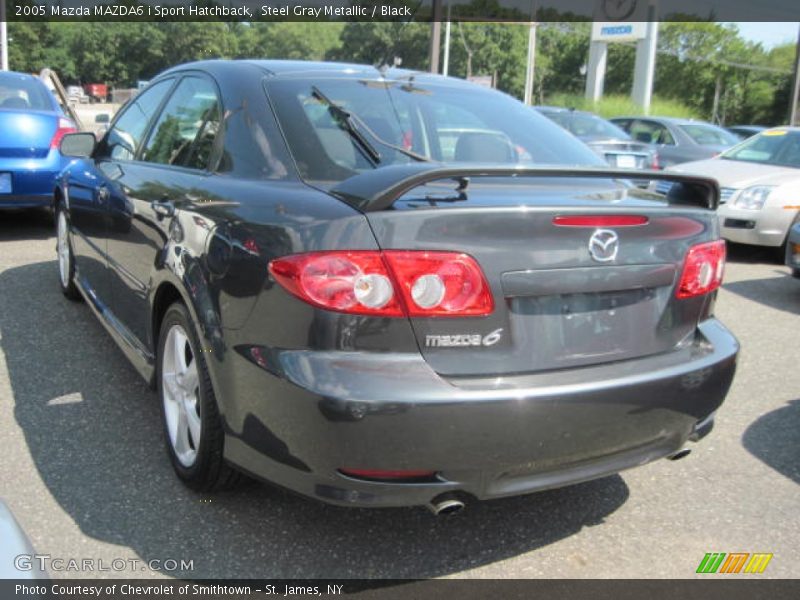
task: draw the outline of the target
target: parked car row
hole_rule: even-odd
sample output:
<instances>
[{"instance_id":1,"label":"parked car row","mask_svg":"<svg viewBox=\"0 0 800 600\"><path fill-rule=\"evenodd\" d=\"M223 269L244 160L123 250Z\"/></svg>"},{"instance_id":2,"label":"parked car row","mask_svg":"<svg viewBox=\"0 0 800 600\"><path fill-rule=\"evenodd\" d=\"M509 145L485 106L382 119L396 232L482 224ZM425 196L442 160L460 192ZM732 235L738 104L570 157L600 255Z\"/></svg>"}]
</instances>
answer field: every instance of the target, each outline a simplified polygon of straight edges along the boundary
<instances>
[{"instance_id":1,"label":"parked car row","mask_svg":"<svg viewBox=\"0 0 800 600\"><path fill-rule=\"evenodd\" d=\"M722 235L725 239L735 242L768 247L783 248L787 245L789 230L800 217L800 128L781 127L767 130L740 143L716 157L706 160L682 164L671 168L674 172L707 176L716 179L721 187L721 202L718 213ZM657 182L654 190L668 195L672 188L668 182Z\"/></svg>"},{"instance_id":2,"label":"parked car row","mask_svg":"<svg viewBox=\"0 0 800 600\"><path fill-rule=\"evenodd\" d=\"M738 135L712 124L691 120L662 117L617 117L607 120L588 112L549 106L537 106L536 109L586 143L611 165L626 168L651 169L665 168L673 165L712 157L732 146L742 139Z\"/></svg>"},{"instance_id":3,"label":"parked car row","mask_svg":"<svg viewBox=\"0 0 800 600\"><path fill-rule=\"evenodd\" d=\"M726 129L707 123L683 119L659 117L616 117L607 121L590 113L558 107L540 106L537 110L572 133L613 166L629 168L662 168L674 172L707 176L717 179L721 187L721 202L718 214L723 237L734 242L785 249L789 241L789 230L798 220L800 189L800 131L788 128L769 129L763 126L734 126ZM669 180L646 182L657 193L668 195L673 185ZM787 257L795 255L787 251Z\"/></svg>"},{"instance_id":4,"label":"parked car row","mask_svg":"<svg viewBox=\"0 0 800 600\"><path fill-rule=\"evenodd\" d=\"M546 106L540 106L535 109L561 126L586 144L602 158L612 166L626 168L651 169L660 167L658 153L653 145L634 140L629 133L610 122L592 113L562 108Z\"/></svg>"}]
</instances>

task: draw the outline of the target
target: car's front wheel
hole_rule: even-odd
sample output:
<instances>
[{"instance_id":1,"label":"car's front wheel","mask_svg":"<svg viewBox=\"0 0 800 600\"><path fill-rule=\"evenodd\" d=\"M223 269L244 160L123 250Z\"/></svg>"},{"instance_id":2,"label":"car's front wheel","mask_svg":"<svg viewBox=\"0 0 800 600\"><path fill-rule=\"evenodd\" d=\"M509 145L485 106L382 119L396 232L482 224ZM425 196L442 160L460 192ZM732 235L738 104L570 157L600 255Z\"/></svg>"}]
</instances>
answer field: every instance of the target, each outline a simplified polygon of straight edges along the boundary
<instances>
[{"instance_id":1,"label":"car's front wheel","mask_svg":"<svg viewBox=\"0 0 800 600\"><path fill-rule=\"evenodd\" d=\"M158 351L157 382L168 452L175 471L181 480L192 489L203 491L231 487L242 477L223 460L224 437L221 421L201 345L190 316L185 306L178 302L169 307L163 319L160 331Z\"/></svg>"},{"instance_id":2,"label":"car's front wheel","mask_svg":"<svg viewBox=\"0 0 800 600\"><path fill-rule=\"evenodd\" d=\"M71 300L76 301L81 298L80 294L74 282L75 272L74 255L73 255L69 231L69 227L65 209L62 205L59 205L56 213L56 227L57 247L56 245L59 273L59 281L62 292L64 296Z\"/></svg>"}]
</instances>

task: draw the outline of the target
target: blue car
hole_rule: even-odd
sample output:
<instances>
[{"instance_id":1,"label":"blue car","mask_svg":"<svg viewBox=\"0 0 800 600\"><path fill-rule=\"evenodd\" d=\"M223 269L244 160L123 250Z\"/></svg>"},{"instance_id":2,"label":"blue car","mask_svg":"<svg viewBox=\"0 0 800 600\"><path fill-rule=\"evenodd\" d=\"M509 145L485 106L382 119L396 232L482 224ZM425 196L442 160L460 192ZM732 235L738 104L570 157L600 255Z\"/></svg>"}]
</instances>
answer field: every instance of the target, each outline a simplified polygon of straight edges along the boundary
<instances>
[{"instance_id":1,"label":"blue car","mask_svg":"<svg viewBox=\"0 0 800 600\"><path fill-rule=\"evenodd\" d=\"M76 131L75 124L65 116L55 98L40 79L26 74L11 72L0 72L0 209L45 207L49 208L52 204L56 176L68 162L61 154L58 148L62 137L68 133Z\"/></svg>"}]
</instances>

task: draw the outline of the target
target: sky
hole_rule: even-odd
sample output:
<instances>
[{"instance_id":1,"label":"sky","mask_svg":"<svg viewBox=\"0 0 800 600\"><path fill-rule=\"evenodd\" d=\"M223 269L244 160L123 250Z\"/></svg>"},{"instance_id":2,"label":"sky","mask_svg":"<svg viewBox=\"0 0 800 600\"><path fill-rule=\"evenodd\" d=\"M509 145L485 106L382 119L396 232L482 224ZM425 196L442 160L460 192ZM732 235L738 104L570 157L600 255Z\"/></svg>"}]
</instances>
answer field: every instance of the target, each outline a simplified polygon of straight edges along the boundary
<instances>
[{"instance_id":1,"label":"sky","mask_svg":"<svg viewBox=\"0 0 800 600\"><path fill-rule=\"evenodd\" d=\"M789 42L796 42L798 38L798 28L800 25L796 22L737 22L736 24L744 38L756 42L761 42L764 47L768 49L774 46Z\"/></svg>"}]
</instances>

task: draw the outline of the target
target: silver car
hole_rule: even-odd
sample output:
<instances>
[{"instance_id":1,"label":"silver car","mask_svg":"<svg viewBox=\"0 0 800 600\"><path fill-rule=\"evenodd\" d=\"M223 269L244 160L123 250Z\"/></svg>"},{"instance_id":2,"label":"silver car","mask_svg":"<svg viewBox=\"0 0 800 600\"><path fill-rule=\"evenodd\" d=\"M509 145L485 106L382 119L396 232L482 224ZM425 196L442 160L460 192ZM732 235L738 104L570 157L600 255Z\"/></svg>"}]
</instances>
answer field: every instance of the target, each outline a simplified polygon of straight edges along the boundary
<instances>
[{"instance_id":1,"label":"silver car","mask_svg":"<svg viewBox=\"0 0 800 600\"><path fill-rule=\"evenodd\" d=\"M35 552L28 538L5 503L0 499L0 579L45 579L49 576L46 571L40 568L38 561L34 559Z\"/></svg>"},{"instance_id":2,"label":"silver car","mask_svg":"<svg viewBox=\"0 0 800 600\"><path fill-rule=\"evenodd\" d=\"M721 202L718 212L722 237L732 242L771 247L782 247L787 241L788 233L793 224L797 222L800 211L800 128L781 127L769 130L746 140L715 158L683 164L669 169L676 172L697 174L717 179L721 187ZM663 193L670 191L661 184L655 189Z\"/></svg>"}]
</instances>

